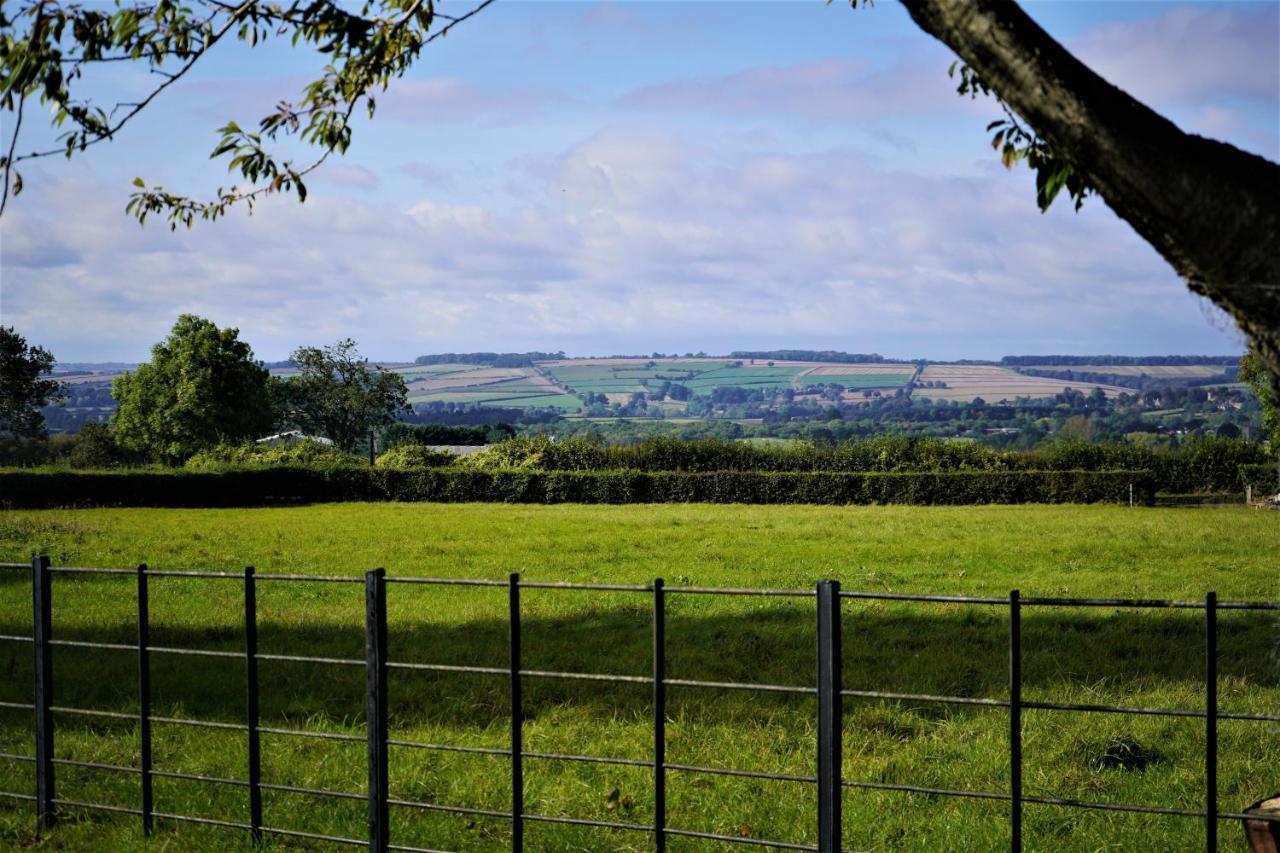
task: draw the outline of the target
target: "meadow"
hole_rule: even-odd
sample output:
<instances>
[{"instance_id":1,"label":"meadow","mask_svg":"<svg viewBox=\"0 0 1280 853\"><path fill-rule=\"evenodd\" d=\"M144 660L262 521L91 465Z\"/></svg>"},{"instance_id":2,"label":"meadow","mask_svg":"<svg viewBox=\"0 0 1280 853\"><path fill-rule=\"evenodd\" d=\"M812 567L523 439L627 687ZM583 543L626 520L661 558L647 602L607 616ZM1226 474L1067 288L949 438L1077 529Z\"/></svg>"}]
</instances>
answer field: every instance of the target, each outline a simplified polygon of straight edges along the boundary
<instances>
[{"instance_id":1,"label":"meadow","mask_svg":"<svg viewBox=\"0 0 1280 853\"><path fill-rule=\"evenodd\" d=\"M0 560L23 561L39 550L59 565L201 569L357 576L377 564L394 576L424 576L602 582L800 588L831 576L850 590L992 595L1119 596L1277 600L1280 529L1274 514L1237 508L1195 510L1068 506L898 507L339 504L266 509L9 511L0 516ZM1202 707L1203 617L1198 611L1026 608L1023 619L1024 699L1194 709ZM1026 793L1197 809L1202 804L1202 720L1031 710L1024 712ZM1003 609L968 605L845 601L843 608L846 688L1003 699L1006 689L1006 617ZM1007 788L1007 713L997 708L846 699L843 772L849 779L1003 792ZM672 595L668 599L668 677L808 685L815 669L812 600ZM668 762L809 775L814 771L814 705L809 698L673 687L668 692ZM649 667L649 601L645 595L526 589L523 595L524 665L530 669L646 675ZM525 679L526 750L648 759L651 734L646 686ZM400 586L389 588L390 656L397 661L506 666L504 590ZM1008 845L1004 804L887 791L847 790L844 846L860 850L994 849ZM669 772L669 826L747 837L813 843L813 785ZM504 678L435 672L394 673L390 693L393 738L503 749L509 725ZM259 583L261 652L361 658L364 595L359 584ZM529 758L525 763L526 809L542 814L643 824L652 818L648 769ZM1027 850L1190 849L1203 844L1202 820L1027 805L1024 836ZM263 661L263 725L363 735L364 685L360 669ZM155 578L151 583L153 644L239 652L242 609L237 582ZM508 763L501 757L392 747L392 797L500 810L509 804ZM1223 611L1220 617L1221 710L1274 714L1280 705L1276 614ZM152 657L154 714L233 722L243 721L243 667L237 659ZM247 846L240 832L161 821L146 843L133 817L71 810L45 843L55 849L223 850ZM129 643L134 639L133 579L55 575L55 637ZM360 793L364 787L364 744L263 735L265 781ZM136 707L136 661L131 653L58 647L54 659L57 704L130 712ZM1220 722L1220 803L1234 811L1280 787L1280 738L1268 723ZM243 734L156 724L156 768L244 779ZM502 850L509 844L508 821L393 808L393 843L450 850ZM267 791L268 825L359 838L364 833L364 802ZM127 722L58 715L58 756L127 765L137 761L137 728ZM240 821L248 817L243 788L156 779L156 809ZM636 851L650 849L647 834L530 822L526 849L542 851ZM137 777L60 765L60 797L134 807ZM0 635L30 632L29 573L0 573ZM0 701L30 702L30 645L2 643ZM31 805L0 801L0 847L33 844ZM30 712L0 711L0 752L31 753ZM30 764L0 760L0 789L31 792ZM672 838L672 850L741 849L732 844ZM1222 822L1222 849L1244 849L1239 826ZM275 849L329 849L294 839L273 839ZM1113 761L1118 743L1142 761Z\"/></svg>"}]
</instances>

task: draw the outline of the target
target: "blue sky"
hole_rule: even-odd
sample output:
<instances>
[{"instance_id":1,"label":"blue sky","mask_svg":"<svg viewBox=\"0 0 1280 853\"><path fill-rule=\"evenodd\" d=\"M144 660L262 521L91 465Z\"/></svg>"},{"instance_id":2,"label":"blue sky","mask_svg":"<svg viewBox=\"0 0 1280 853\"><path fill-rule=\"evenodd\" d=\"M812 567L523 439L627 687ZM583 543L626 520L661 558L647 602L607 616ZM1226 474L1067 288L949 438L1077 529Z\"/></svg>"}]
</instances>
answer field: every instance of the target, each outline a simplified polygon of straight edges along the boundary
<instances>
[{"instance_id":1,"label":"blue sky","mask_svg":"<svg viewBox=\"0 0 1280 853\"><path fill-rule=\"evenodd\" d=\"M994 102L959 98L945 72L954 58L889 0L855 12L842 2L515 2L504 0L429 48L415 70L380 97L377 118L359 125L351 151L314 176L307 204L283 198L176 235L159 223L141 228L122 211L134 176L194 195L231 182L222 164L207 159L217 128L231 118L250 125L279 98L292 98L321 62L314 54L274 47L215 54L111 144L69 162L51 159L25 169L27 188L0 223L0 310L3 320L65 361L142 359L183 311L238 328L263 359L350 336L372 357L390 359L437 351L563 349L575 355L784 347L875 351L897 357L987 358L1016 353L1237 353L1243 345L1232 324L1185 290L1172 270L1096 197L1075 214L1067 202L1038 214L1030 172L1000 167L983 128L998 112ZM1025 4L1043 26L1104 76L1190 130L1280 160L1280 5L1276 3L1050 2ZM136 70L112 66L92 86L126 101L150 82Z\"/></svg>"}]
</instances>

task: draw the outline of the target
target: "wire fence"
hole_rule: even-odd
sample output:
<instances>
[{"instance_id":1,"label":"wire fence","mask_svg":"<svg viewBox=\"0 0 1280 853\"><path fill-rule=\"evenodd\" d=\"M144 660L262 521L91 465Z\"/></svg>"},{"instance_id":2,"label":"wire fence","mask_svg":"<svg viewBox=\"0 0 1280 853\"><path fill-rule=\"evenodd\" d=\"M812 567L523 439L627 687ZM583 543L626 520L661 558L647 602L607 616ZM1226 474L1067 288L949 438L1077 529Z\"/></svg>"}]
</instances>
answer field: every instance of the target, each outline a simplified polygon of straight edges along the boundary
<instances>
[{"instance_id":1,"label":"wire fence","mask_svg":"<svg viewBox=\"0 0 1280 853\"><path fill-rule=\"evenodd\" d=\"M1219 611L1280 611L1280 602L1221 601L1210 591L1203 602L1139 599L1021 597L1015 589L1006 598L843 591L836 580L823 580L813 590L666 586L661 578L644 585L522 581L517 573L504 580L388 577L383 569L369 570L363 577L231 572L61 567L41 556L28 563L0 563L0 569L32 571L32 635L0 635L0 641L34 645L34 703L0 702L0 708L33 711L34 755L0 753L0 759L35 764L35 795L0 790L0 797L33 803L38 833L55 826L60 809L89 809L135 816L149 836L157 819L243 830L258 844L267 835L308 839L381 851L444 852L392 843L391 807L509 820L512 852L523 851L526 823L560 824L648 834L656 851L664 851L669 838L691 838L764 848L832 853L842 850L842 790L865 789L1006 802L1011 851L1023 849L1022 806L1032 804L1199 819L1204 821L1206 851L1218 850L1218 821L1276 821L1280 817L1220 810L1218 799L1218 722L1223 719L1278 723L1280 715L1222 712L1217 709ZM1204 612L1204 708L1156 708L1023 700L1021 619L1025 607L1190 609ZM1023 791L1022 712L1027 709L1204 719L1205 731L1202 810L1029 795ZM979 605L1005 609L1008 620L1008 699L844 689L842 683L841 601L862 600ZM844 698L912 701L1008 709L1009 789L984 791L845 779L841 770ZM666 676L666 597L670 595L806 598L816 601L817 669L814 686L675 679ZM816 773L800 775L672 763L666 760L666 690L669 686L800 695L817 699ZM524 669L521 662L521 589L572 590L636 594L651 599L652 675L642 676ZM652 759L646 760L525 750L523 743L522 685L525 679L554 679L649 685L652 692ZM504 668L390 661L387 652L387 585L408 584L505 588L508 599L508 666ZM793 782L817 787L816 844L718 834L667 825L667 777L670 772ZM391 670L461 673L508 679L509 749L418 742L389 737L387 678ZM365 658L355 659L260 653L257 638L257 583L308 582L365 585ZM365 668L366 682L366 736L263 726L260 719L258 664L265 660ZM524 805L524 759L539 759L651 768L654 818L645 824L528 813ZM150 643L149 582L152 578L207 579L242 583L244 604L243 653L157 646ZM388 780L389 746L508 757L512 795L508 812L390 797ZM152 715L149 659L155 654L242 659L247 677L244 724ZM136 577L137 644L127 644L53 639L51 581L53 574L124 575ZM369 784L365 792L335 791L262 781L261 734L365 743ZM136 652L139 705L137 714L54 705L52 651L59 646ZM248 771L246 780L159 770L152 767L152 723L233 731L245 735ZM367 838L342 837L264 825L262 803L264 790L367 802ZM55 714L136 722L139 734L138 767L55 757ZM152 781L157 777L243 788L248 801L248 823L155 810ZM55 767L79 767L139 776L140 796L137 809L58 797Z\"/></svg>"}]
</instances>

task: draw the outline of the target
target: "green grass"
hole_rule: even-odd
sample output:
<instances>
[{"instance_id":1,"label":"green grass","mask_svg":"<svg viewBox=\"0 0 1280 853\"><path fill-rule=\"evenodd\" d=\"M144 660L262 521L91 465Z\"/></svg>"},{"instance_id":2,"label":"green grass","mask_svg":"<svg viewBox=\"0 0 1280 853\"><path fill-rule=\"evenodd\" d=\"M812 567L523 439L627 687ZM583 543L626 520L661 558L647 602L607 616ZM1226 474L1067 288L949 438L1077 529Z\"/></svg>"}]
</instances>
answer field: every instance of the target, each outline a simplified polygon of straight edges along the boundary
<instances>
[{"instance_id":1,"label":"green grass","mask_svg":"<svg viewBox=\"0 0 1280 853\"><path fill-rule=\"evenodd\" d=\"M1079 507L509 506L503 505L349 504L250 510L106 510L9 512L0 517L0 559L23 560L42 549L59 565L128 566L145 559L153 568L282 571L355 576L376 563L392 574L500 578L513 569L535 580L644 582L661 575L671 584L800 587L834 576L848 589L1004 595L1015 585L1026 595L1127 596L1275 600L1280 529L1273 514L1232 508L1197 510ZM1197 611L1050 610L1028 606L1023 615L1025 698L1192 709L1202 706L1202 617ZM1026 790L1032 794L1200 808L1204 724L1194 719L1026 711ZM845 685L851 688L1002 698L1006 690L1006 620L1001 608L845 602ZM1007 785L1006 714L992 708L851 700L846 702L844 767L847 778L1000 791ZM667 599L670 677L804 685L813 679L812 601L672 595ZM670 688L669 762L812 774L814 704L803 698ZM649 601L640 594L523 591L525 667L644 675L649 665ZM501 590L393 585L389 590L391 659L504 667L506 660L505 598ZM650 750L647 692L642 686L526 679L526 749L644 758ZM862 850L989 850L1008 845L1002 803L852 789L845 794L845 846ZM812 843L812 785L669 773L670 826ZM502 747L509 727L502 678L397 672L390 683L394 738ZM360 658L364 601L359 584L259 583L261 651ZM526 807L536 813L644 823L652 818L648 770L528 759ZM1203 843L1200 820L1026 806L1027 850L1191 849ZM262 662L264 724L361 734L364 677L359 669ZM509 803L506 761L497 757L393 748L392 796L499 810ZM240 642L240 591L237 582L153 579L153 643L236 651ZM1221 709L1272 714L1279 704L1275 614L1221 613ZM243 671L236 660L152 657L155 713L235 722L243 719ZM220 850L245 846L236 832L160 822L154 839L144 843L132 817L73 812L42 844L65 850ZM54 581L55 636L126 643L134 641L132 580L60 575ZM364 789L364 746L264 735L266 781L356 791ZM61 648L54 651L58 704L131 711L137 667L131 653ZM1280 741L1266 723L1221 722L1221 807L1235 810L1275 790ZM393 809L393 843L453 850L500 850L510 843L506 821ZM242 734L156 725L156 768L243 778ZM266 820L273 825L361 838L363 804L267 792ZM136 761L136 730L122 723L59 715L59 756L126 764ZM244 820L243 789L156 780L157 809ZM647 835L529 823L527 850L648 850ZM133 807L136 779L60 765L61 796ZM24 572L0 576L0 634L30 631L29 586ZM0 643L0 701L30 702L30 647ZM1099 769L1109 742L1126 736L1157 752L1146 770ZM0 847L31 845L31 807L0 802ZM0 711L0 752L31 752L29 712ZM30 765L0 761L0 788L31 791ZM731 850L733 846L672 839L672 850ZM1243 849L1238 826L1222 824L1223 849ZM283 849L323 849L302 842L277 843Z\"/></svg>"}]
</instances>

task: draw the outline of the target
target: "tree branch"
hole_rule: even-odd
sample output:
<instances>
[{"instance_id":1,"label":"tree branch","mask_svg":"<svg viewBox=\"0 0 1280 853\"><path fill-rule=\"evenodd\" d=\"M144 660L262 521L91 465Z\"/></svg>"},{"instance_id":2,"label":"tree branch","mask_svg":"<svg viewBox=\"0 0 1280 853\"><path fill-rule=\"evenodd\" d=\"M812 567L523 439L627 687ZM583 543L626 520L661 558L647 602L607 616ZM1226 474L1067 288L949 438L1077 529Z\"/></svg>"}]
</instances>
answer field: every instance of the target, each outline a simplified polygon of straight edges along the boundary
<instances>
[{"instance_id":1,"label":"tree branch","mask_svg":"<svg viewBox=\"0 0 1280 853\"><path fill-rule=\"evenodd\" d=\"M220 28L212 33L206 42L200 46L178 71L166 75L167 79L140 101L133 104L133 108L114 125L98 130L93 130L97 135L90 139L82 141L77 147L83 150L111 138L125 125L149 105L156 97L183 77L239 20L248 9L253 6L256 0L244 0L228 18ZM33 152L16 158L15 162L65 153L68 149L62 147Z\"/></svg>"},{"instance_id":2,"label":"tree branch","mask_svg":"<svg viewBox=\"0 0 1280 853\"><path fill-rule=\"evenodd\" d=\"M1274 382L1280 387L1280 239L1280 166L1228 144L1189 134L1093 72L1045 32L1011 0L901 0L919 27L945 43L1060 156L1080 172L1111 208L1162 255L1195 292L1205 295L1233 316L1270 367Z\"/></svg>"},{"instance_id":3,"label":"tree branch","mask_svg":"<svg viewBox=\"0 0 1280 853\"><path fill-rule=\"evenodd\" d=\"M14 154L20 133L26 96L25 91L20 95L16 111L15 124L7 155L4 159L3 170L3 190L0 194L0 217L4 213L10 194L10 183L13 172Z\"/></svg>"}]
</instances>

